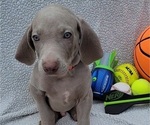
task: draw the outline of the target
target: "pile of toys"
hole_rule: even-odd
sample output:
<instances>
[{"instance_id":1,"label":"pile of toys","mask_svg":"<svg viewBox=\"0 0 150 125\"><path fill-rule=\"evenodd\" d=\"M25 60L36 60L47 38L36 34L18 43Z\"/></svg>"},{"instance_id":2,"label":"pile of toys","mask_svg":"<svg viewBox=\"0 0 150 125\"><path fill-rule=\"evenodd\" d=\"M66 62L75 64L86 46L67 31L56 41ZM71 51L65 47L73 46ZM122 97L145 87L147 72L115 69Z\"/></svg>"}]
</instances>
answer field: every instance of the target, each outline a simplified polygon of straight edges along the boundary
<instances>
[{"instance_id":1,"label":"pile of toys","mask_svg":"<svg viewBox=\"0 0 150 125\"><path fill-rule=\"evenodd\" d=\"M133 104L150 103L150 47L150 26L144 30L139 37L136 42L136 44L134 50L134 65L133 65L129 63L125 63L118 65L118 61L116 58L116 51L113 51L109 53L104 53L104 56L100 59L94 62L94 64L92 72L92 86L93 94L94 98L97 98L104 101L105 108L105 112L111 114L117 114L122 112L133 105Z\"/></svg>"}]
</instances>

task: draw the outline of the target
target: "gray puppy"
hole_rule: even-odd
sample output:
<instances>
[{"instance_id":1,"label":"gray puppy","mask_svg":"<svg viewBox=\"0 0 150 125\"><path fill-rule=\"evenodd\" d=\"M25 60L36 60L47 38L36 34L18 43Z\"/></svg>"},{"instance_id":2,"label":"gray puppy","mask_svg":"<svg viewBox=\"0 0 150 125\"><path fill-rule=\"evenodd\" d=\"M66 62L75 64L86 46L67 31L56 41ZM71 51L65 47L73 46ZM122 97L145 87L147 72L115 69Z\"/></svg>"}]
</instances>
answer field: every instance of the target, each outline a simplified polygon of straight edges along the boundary
<instances>
[{"instance_id":1,"label":"gray puppy","mask_svg":"<svg viewBox=\"0 0 150 125\"><path fill-rule=\"evenodd\" d=\"M96 34L84 20L80 19L76 16L69 10L61 6L55 5L51 5L46 7L39 11L28 28L19 44L16 54L16 59L23 63L29 65L33 64L36 59L37 54L38 59L34 67L30 81L30 87L31 93L35 100L40 114L41 120L41 125L55 125L58 118L60 114L64 116L66 112L69 112L72 118L78 122L78 125L90 125L90 119L89 117L92 104L91 77L90 71L87 65L102 57L103 54L99 40Z\"/></svg>"}]
</instances>

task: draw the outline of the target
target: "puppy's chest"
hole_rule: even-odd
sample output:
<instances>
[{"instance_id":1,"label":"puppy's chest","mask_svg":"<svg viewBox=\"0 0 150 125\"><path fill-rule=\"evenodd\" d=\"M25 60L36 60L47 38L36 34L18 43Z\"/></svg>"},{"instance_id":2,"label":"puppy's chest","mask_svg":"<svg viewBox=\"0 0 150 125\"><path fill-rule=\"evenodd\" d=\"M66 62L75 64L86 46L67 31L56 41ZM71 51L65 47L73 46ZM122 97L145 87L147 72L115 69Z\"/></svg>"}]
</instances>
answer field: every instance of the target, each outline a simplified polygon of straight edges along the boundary
<instances>
[{"instance_id":1,"label":"puppy's chest","mask_svg":"<svg viewBox=\"0 0 150 125\"><path fill-rule=\"evenodd\" d=\"M49 99L49 102L53 110L57 111L64 112L71 109L77 102L78 96L79 91L76 86L69 85L69 83L64 83L63 81L59 82L58 80L56 84L56 82L52 84L50 85L52 86L47 86L46 90L45 88L46 94L46 95ZM70 84L72 84L71 82Z\"/></svg>"},{"instance_id":2,"label":"puppy's chest","mask_svg":"<svg viewBox=\"0 0 150 125\"><path fill-rule=\"evenodd\" d=\"M44 88L44 89L48 95L52 98L60 98L64 100L65 100L66 103L68 99L72 97L70 96L75 93L76 91L77 93L77 89L79 85L80 87L80 84L76 83L73 81L68 82L67 80L60 80L53 82L54 81L49 81L49 83L46 83L45 87Z\"/></svg>"},{"instance_id":3,"label":"puppy's chest","mask_svg":"<svg viewBox=\"0 0 150 125\"><path fill-rule=\"evenodd\" d=\"M73 102L76 100L77 96L74 95L74 92L71 91L67 89L68 90L58 91L54 91L48 92L47 91L46 96L48 96L49 100L51 105L55 104L55 106L60 106L58 105L63 106L68 106Z\"/></svg>"}]
</instances>

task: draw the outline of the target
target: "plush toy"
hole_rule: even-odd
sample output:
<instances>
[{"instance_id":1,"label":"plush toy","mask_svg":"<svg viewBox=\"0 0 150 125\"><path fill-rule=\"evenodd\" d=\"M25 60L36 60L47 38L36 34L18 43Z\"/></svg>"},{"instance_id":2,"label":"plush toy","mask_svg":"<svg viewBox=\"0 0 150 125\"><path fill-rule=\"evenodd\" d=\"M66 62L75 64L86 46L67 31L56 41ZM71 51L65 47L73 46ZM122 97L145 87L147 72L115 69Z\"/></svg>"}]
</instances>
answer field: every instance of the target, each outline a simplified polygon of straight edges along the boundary
<instances>
[{"instance_id":1,"label":"plush toy","mask_svg":"<svg viewBox=\"0 0 150 125\"><path fill-rule=\"evenodd\" d=\"M125 93L131 95L132 94L130 86L126 83L122 82L117 82L119 83L114 83L116 84L112 85L111 90L117 90Z\"/></svg>"}]
</instances>

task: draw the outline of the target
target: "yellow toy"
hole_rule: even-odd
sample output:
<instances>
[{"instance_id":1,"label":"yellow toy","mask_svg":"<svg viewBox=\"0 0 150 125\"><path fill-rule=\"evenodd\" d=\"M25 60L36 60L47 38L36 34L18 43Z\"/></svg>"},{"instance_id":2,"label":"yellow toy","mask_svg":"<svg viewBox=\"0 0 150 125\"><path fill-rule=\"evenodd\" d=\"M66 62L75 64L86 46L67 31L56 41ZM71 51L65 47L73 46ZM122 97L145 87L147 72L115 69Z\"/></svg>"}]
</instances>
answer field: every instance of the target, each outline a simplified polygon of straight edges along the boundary
<instances>
[{"instance_id":1,"label":"yellow toy","mask_svg":"<svg viewBox=\"0 0 150 125\"><path fill-rule=\"evenodd\" d=\"M127 83L131 86L133 82L139 78L139 77L138 73L136 69L132 64L128 63L123 63L125 64L118 65L114 70L115 78L116 82L122 82Z\"/></svg>"},{"instance_id":2,"label":"yellow toy","mask_svg":"<svg viewBox=\"0 0 150 125\"><path fill-rule=\"evenodd\" d=\"M146 94L150 94L150 84L147 80L143 79L139 79L137 80L132 84L131 88L133 95L137 95Z\"/></svg>"}]
</instances>

